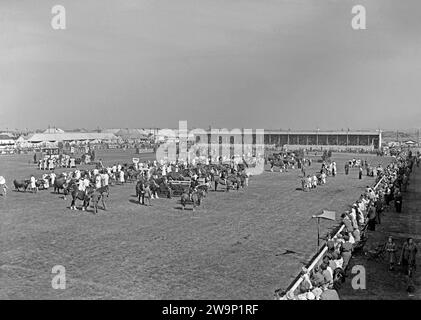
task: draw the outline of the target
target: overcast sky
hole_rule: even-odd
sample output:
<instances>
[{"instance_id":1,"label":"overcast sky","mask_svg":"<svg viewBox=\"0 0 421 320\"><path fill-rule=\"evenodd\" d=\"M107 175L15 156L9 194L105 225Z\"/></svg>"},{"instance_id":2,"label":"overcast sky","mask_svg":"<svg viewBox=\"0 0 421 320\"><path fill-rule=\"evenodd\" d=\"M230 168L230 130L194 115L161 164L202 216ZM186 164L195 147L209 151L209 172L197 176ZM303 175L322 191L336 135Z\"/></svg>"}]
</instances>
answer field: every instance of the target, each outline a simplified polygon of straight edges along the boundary
<instances>
[{"instance_id":1,"label":"overcast sky","mask_svg":"<svg viewBox=\"0 0 421 320\"><path fill-rule=\"evenodd\" d=\"M44 128L50 125L67 128L78 127L178 127L178 120L187 120L189 126L200 127L311 129L342 129L412 128L421 126L421 0L371 0L366 1L330 0L59 0L0 0L0 128ZM356 31L351 28L351 7L356 4L366 5L367 13L367 30ZM59 31L51 29L51 7L56 4L64 5L67 13L67 29Z\"/></svg>"}]
</instances>

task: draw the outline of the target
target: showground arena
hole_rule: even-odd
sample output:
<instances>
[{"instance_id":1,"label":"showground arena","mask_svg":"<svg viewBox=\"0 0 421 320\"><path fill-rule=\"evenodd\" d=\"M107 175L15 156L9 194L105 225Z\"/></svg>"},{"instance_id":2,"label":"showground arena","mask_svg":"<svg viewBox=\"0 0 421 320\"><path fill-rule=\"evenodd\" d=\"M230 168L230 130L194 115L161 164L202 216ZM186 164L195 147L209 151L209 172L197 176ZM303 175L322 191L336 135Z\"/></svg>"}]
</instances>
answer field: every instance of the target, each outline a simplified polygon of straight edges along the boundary
<instances>
[{"instance_id":1,"label":"showground arena","mask_svg":"<svg viewBox=\"0 0 421 320\"><path fill-rule=\"evenodd\" d=\"M360 158L374 165L390 163L391 158L365 154L334 153L332 158L337 164L337 176L329 178L326 184L306 193L300 190L302 173L296 168L283 173L270 171L267 164L264 174L250 177L249 186L238 191L210 191L200 207L195 210L180 210L179 198L152 200L152 206L140 206L135 195L135 182L111 187L106 211L101 210L95 215L90 207L87 211L73 211L69 209L70 199L54 193L52 189L35 192L13 192L12 180L41 174L32 162L32 155L12 155L0 157L0 166L10 188L6 197L1 198L0 216L2 223L0 238L0 299L29 299L34 298L59 299L129 298L138 299L272 299L274 291L279 288L286 288L317 250L317 231L315 222L311 217L325 209L335 211L337 221L321 223L321 234L338 225L341 215L375 178L364 175L362 179L358 179L358 169L351 167L349 175L344 175L344 163L353 158ZM99 150L97 156L107 165L130 162L135 155L128 151ZM55 290L51 288L52 269L56 264L66 267L66 290ZM306 169L307 174L320 171L319 156L310 155L314 163ZM152 154L142 156L141 161L154 158ZM55 169L57 173L67 169Z\"/></svg>"}]
</instances>

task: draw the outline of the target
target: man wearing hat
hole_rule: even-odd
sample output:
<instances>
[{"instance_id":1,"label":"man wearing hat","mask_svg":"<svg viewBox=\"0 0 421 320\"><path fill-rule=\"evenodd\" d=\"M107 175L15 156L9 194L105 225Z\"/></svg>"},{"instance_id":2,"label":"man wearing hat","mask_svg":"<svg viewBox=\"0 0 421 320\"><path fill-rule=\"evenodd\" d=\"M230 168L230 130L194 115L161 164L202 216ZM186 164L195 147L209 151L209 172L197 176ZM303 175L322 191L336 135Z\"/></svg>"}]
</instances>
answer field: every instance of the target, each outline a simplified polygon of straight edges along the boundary
<instances>
[{"instance_id":1,"label":"man wearing hat","mask_svg":"<svg viewBox=\"0 0 421 320\"><path fill-rule=\"evenodd\" d=\"M347 213L343 213L341 216L343 224L344 224L348 232L352 232L354 228L353 229L352 223Z\"/></svg>"}]
</instances>

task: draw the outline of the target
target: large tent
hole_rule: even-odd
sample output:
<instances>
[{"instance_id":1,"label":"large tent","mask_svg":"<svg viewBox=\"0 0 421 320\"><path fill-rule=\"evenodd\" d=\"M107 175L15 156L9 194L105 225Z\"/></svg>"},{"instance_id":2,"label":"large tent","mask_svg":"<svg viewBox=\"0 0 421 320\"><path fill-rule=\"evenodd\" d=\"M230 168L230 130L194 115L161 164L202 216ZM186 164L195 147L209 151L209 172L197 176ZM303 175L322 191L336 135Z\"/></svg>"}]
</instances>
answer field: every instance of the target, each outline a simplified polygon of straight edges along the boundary
<instances>
[{"instance_id":1,"label":"large tent","mask_svg":"<svg viewBox=\"0 0 421 320\"><path fill-rule=\"evenodd\" d=\"M135 141L144 141L148 139L148 135L144 133L144 131L140 129L121 129L115 133L115 135L126 141L130 141L128 140Z\"/></svg>"},{"instance_id":2,"label":"large tent","mask_svg":"<svg viewBox=\"0 0 421 320\"><path fill-rule=\"evenodd\" d=\"M96 140L96 141L113 142L118 140L117 136L111 133L102 133L92 132L88 133L80 132L65 132L63 133L38 133L34 134L27 139L29 143L50 142L88 142Z\"/></svg>"}]
</instances>

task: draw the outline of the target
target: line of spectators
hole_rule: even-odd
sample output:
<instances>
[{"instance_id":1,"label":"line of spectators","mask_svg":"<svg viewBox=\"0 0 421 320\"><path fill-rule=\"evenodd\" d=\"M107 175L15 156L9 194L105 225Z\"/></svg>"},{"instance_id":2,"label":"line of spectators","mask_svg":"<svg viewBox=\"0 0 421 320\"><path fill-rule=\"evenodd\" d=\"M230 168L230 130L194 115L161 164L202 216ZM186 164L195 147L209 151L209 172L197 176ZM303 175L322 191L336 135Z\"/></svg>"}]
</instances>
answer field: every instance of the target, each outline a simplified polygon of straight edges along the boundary
<instances>
[{"instance_id":1,"label":"line of spectators","mask_svg":"<svg viewBox=\"0 0 421 320\"><path fill-rule=\"evenodd\" d=\"M339 300L338 290L344 281L348 266L353 252L363 247L366 240L365 234L367 230L375 230L375 225L381 223L381 215L384 210L389 210L391 202L394 201L396 211L400 213L402 205L402 191L406 190L415 160L411 154L402 153L395 161L379 172L377 178L375 188L367 187L365 191L356 202L352 205L350 210L341 215L343 225L341 232L332 237L328 236L326 244L327 249L322 258L311 271L303 268L301 277L302 281L296 290L281 293L277 292L278 299L285 300Z\"/></svg>"}]
</instances>

